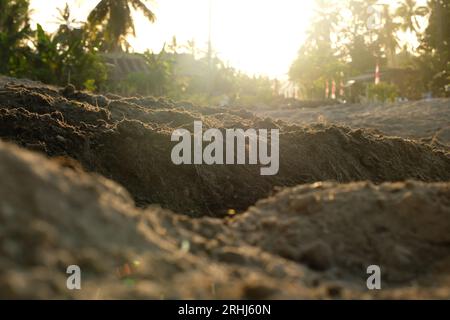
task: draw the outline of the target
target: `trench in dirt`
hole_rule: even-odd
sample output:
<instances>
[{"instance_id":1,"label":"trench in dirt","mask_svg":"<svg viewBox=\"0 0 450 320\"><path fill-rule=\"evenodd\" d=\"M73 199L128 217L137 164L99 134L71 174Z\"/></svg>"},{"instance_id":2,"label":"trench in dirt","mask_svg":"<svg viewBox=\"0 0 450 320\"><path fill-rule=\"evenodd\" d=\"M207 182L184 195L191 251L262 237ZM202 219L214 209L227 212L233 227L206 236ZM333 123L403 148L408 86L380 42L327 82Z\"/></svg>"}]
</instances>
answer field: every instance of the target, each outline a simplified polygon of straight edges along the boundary
<instances>
[{"instance_id":1,"label":"trench in dirt","mask_svg":"<svg viewBox=\"0 0 450 320\"><path fill-rule=\"evenodd\" d=\"M347 182L368 180L376 183L412 179L424 181L450 181L450 161L445 152L423 144L398 138L390 138L371 133L365 130L321 124L306 126L288 125L281 121L259 118L246 111L220 108L203 108L159 98L110 98L78 92L69 92L48 88L30 88L20 85L6 85L0 92L0 137L29 149L42 152L61 161L70 167L77 167L71 158L87 171L98 173L123 185L130 193L138 206L144 207L151 204L159 204L174 211L196 217L203 216L223 216L230 210L243 211L260 199L272 194L275 187L283 187L319 181ZM260 165L174 165L170 157L172 148L177 142L171 142L170 135L176 128L185 128L193 132L193 122L201 119L205 128L280 129L279 173L274 176L260 176Z\"/></svg>"},{"instance_id":2,"label":"trench in dirt","mask_svg":"<svg viewBox=\"0 0 450 320\"><path fill-rule=\"evenodd\" d=\"M322 124L299 126L257 117L246 111L211 107L207 108L155 98L127 98L98 96L75 91L40 87L31 88L19 85L8 85L0 90L0 138L56 159L62 165L76 171L63 172L47 161L0 145L5 181L0 191L12 195L9 206L24 215L0 215L1 219L8 219L6 237L34 253L26 256L31 265L42 265L39 254L50 251L46 272L48 283L52 283L59 262L68 253L72 259L79 259L80 244L93 274L98 273L99 279L118 261L131 253L143 255L142 280L159 271L150 287L158 290L145 296L159 297L161 288L171 291L173 295L187 297L201 287L200 297L210 297L210 282L224 283L223 288L237 287L231 296L222 292L218 297L297 297L329 280L346 280L339 290L351 290L361 282L352 275L359 275L363 267L373 263L382 264L385 283L407 296L409 282L421 279L420 292L435 294L434 284L448 275L449 211L450 159L446 151L423 143L383 135L369 130ZM276 176L261 176L259 165L175 166L169 157L175 143L170 142L171 133L178 127L192 131L195 120L201 120L206 128L280 129L280 170ZM157 204L172 211L152 207L144 212L123 204L130 200L104 181L80 172L86 171L106 177L121 184L140 207ZM6 254L12 265L23 266L21 250L14 250ZM224 217L229 209L244 213L227 219L200 219L204 216ZM189 242L189 255L177 256L184 240ZM249 273L257 276L257 285L249 285L244 281ZM42 236L43 226L49 229L53 239ZM39 278L43 275L26 271L26 276ZM280 190L272 197L275 187L297 186ZM0 277L0 287L12 277ZM409 179L440 183L404 182ZM192 270L200 275L201 281L196 282ZM217 265L222 268L221 279L217 276ZM183 278L183 287L172 279ZM115 245L121 250L118 259ZM36 199L35 204L23 199ZM333 297L332 289L325 297ZM383 184L387 181L403 181Z\"/></svg>"}]
</instances>

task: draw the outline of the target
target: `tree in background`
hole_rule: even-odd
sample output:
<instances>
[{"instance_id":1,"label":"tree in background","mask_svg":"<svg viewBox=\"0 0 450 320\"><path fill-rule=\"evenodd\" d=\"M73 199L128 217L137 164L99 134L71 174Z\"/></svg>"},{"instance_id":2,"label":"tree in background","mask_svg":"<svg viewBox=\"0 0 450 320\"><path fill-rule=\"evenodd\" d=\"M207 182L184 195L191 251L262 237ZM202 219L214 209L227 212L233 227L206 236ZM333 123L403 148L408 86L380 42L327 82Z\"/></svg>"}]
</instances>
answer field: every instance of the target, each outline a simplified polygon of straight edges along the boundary
<instances>
[{"instance_id":1,"label":"tree in background","mask_svg":"<svg viewBox=\"0 0 450 320\"><path fill-rule=\"evenodd\" d=\"M26 55L29 51L29 49L26 45L26 39L31 35L31 31L29 23L29 0L0 0L0 62L0 73L15 76L19 74L25 69L26 59Z\"/></svg>"},{"instance_id":2,"label":"tree in background","mask_svg":"<svg viewBox=\"0 0 450 320\"><path fill-rule=\"evenodd\" d=\"M58 30L53 34L46 33L42 26L38 24L37 29L31 39L32 41L34 50L29 53L27 57L28 69L21 75L33 79L39 80L46 83L60 85L72 84L79 88L95 90L106 80L106 68L100 57L97 53L97 49L89 39L86 27L72 19L69 7L66 5L64 9L59 11L60 15L59 19L60 23Z\"/></svg>"},{"instance_id":3,"label":"tree in background","mask_svg":"<svg viewBox=\"0 0 450 320\"><path fill-rule=\"evenodd\" d=\"M445 95L444 86L450 83L450 39L450 3L445 0L429 0L426 8L419 6L412 0L402 0L397 7L380 6L382 27L372 29L369 22L373 13L370 6L376 5L378 0L316 0L316 16L312 22L307 38L289 72L290 78L299 85L305 98L324 99L327 84L330 89L332 80L338 85L345 79L360 75L370 76L378 63L384 71L389 66L404 70L398 92L411 98L419 98L422 92L430 91L437 95ZM105 65L99 52L123 50L127 47L126 37L135 31L131 13L133 9L141 10L151 22L155 20L154 14L145 6L144 1L130 0L101 0L90 14L88 23L78 23L72 19L68 5L60 12L60 26L55 33L49 34L39 25L32 31L29 25L29 0L0 0L0 73L17 77L24 77L58 85L74 84L80 88L96 90L105 83L106 76ZM270 79L243 75L226 65L216 55L210 60L207 53L199 51L193 41L184 46L178 45L175 39L159 53L148 52L142 55L148 66L148 72L130 74L120 85L130 94L167 95L176 99L193 99L197 102L212 103L224 95L236 101L268 101L275 96L274 89L275 85ZM418 49L401 45L399 39L402 32L416 35L421 44ZM425 29L418 25L426 13L428 25ZM115 89L108 85L102 89Z\"/></svg>"},{"instance_id":4,"label":"tree in background","mask_svg":"<svg viewBox=\"0 0 450 320\"><path fill-rule=\"evenodd\" d=\"M102 39L102 50L108 52L122 51L125 47L127 50L129 46L126 37L131 34L135 37L135 28L132 15L131 8L138 10L143 13L146 18L153 23L156 19L155 14L149 9L147 7L143 1L137 0L101 0L88 16L88 22L92 29L93 37L97 36L97 39Z\"/></svg>"},{"instance_id":5,"label":"tree in background","mask_svg":"<svg viewBox=\"0 0 450 320\"><path fill-rule=\"evenodd\" d=\"M339 12L340 8L335 1L325 0L316 0L316 12L315 17L311 24L306 41L300 50L297 58L293 63L290 70L289 75L292 80L299 84L304 97L311 99L318 99L323 98L324 93L325 83L333 78L338 79L343 71L345 67L340 61L338 49L336 43L338 39L336 30L340 20Z\"/></svg>"},{"instance_id":6,"label":"tree in background","mask_svg":"<svg viewBox=\"0 0 450 320\"><path fill-rule=\"evenodd\" d=\"M418 64L425 83L428 89L436 95L445 95L444 86L450 84L450 2L443 0L429 0L428 4L430 11L429 23L421 40L421 44L420 49L421 55L418 59Z\"/></svg>"},{"instance_id":7,"label":"tree in background","mask_svg":"<svg viewBox=\"0 0 450 320\"><path fill-rule=\"evenodd\" d=\"M107 91L118 91L124 95L140 95L165 96L175 100L189 101L199 105L219 105L236 104L250 106L257 104L269 104L277 98L277 94L274 89L274 82L267 77L254 77L243 74L228 66L215 55L212 58L212 64L209 60L208 52L199 53L191 43L179 45L174 38L169 45L164 47L158 54L148 51L142 54L147 66L146 70L141 72L134 72L127 75L125 79L108 82Z\"/></svg>"},{"instance_id":8,"label":"tree in background","mask_svg":"<svg viewBox=\"0 0 450 320\"><path fill-rule=\"evenodd\" d=\"M443 0L429 0L427 7L420 6L413 0L402 0L395 6L381 5L375 0L321 1L316 2L319 9L311 26L307 40L299 51L299 55L292 65L289 73L290 79L304 89L305 97L318 99L324 97L326 84L332 77L338 83L339 74L344 72L346 78L373 73L377 63L383 70L395 68L403 68L400 94L413 98L419 98L425 90L430 90L436 95L444 95L444 86L449 83L450 2ZM402 45L400 39L401 32L415 35L421 43L419 49ZM373 8L378 8L380 25L374 28L371 20L374 14ZM419 18L429 16L429 24L424 33L419 23ZM364 86L358 86L358 94L365 94Z\"/></svg>"},{"instance_id":9,"label":"tree in background","mask_svg":"<svg viewBox=\"0 0 450 320\"><path fill-rule=\"evenodd\" d=\"M108 81L107 91L119 92L128 95L134 95L173 96L173 92L179 92L180 90L179 84L180 78L175 77L174 73L175 59L173 55L168 53L164 47L159 53L155 53L148 51L142 54L147 66L147 70L145 71L129 73L126 78L119 81Z\"/></svg>"},{"instance_id":10,"label":"tree in background","mask_svg":"<svg viewBox=\"0 0 450 320\"><path fill-rule=\"evenodd\" d=\"M401 29L406 32L410 31L418 34L420 30L420 25L417 17L423 17L427 15L429 11L426 6L418 6L417 1L413 0L403 0L400 4L395 13L395 15L402 18Z\"/></svg>"},{"instance_id":11,"label":"tree in background","mask_svg":"<svg viewBox=\"0 0 450 320\"><path fill-rule=\"evenodd\" d=\"M377 1L375 0L350 0L348 4L348 9L351 14L351 19L350 23L344 24L341 30L339 31L346 40L343 45L346 51L347 55L345 59L348 63L349 68L347 69L348 75L357 75L374 69L377 62L382 65L386 65L386 59L382 56L380 47L376 40L378 30L370 24L376 25L382 21L370 21L375 18L373 9Z\"/></svg>"},{"instance_id":12,"label":"tree in background","mask_svg":"<svg viewBox=\"0 0 450 320\"><path fill-rule=\"evenodd\" d=\"M376 41L383 52L387 60L388 65L394 67L397 65L396 56L396 51L399 47L399 43L398 32L400 28L400 23L395 22L395 16L391 9L389 5L384 4L382 12L382 27L377 30L377 41Z\"/></svg>"}]
</instances>

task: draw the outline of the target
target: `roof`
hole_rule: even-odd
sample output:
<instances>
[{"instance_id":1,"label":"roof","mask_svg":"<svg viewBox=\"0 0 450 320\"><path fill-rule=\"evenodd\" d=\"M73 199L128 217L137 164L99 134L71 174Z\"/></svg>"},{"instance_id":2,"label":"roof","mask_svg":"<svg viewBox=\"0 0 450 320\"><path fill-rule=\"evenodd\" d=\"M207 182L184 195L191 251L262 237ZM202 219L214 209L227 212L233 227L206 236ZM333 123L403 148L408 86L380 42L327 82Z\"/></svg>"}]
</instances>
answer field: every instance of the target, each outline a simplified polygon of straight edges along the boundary
<instances>
[{"instance_id":1,"label":"roof","mask_svg":"<svg viewBox=\"0 0 450 320\"><path fill-rule=\"evenodd\" d=\"M140 54L122 53L106 53L101 55L102 57L109 66L111 71L112 77L116 79L124 78L130 73L137 72L141 72L148 73L149 69L144 58Z\"/></svg>"}]
</instances>

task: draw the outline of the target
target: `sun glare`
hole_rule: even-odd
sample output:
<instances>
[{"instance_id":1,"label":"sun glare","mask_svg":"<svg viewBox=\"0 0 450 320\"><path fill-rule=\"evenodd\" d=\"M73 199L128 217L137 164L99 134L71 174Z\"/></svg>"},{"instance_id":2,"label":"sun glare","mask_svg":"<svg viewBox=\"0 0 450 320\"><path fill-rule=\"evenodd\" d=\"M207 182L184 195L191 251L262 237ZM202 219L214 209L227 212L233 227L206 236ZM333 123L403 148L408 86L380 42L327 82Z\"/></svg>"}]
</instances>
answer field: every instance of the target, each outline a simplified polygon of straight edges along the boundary
<instances>
[{"instance_id":1,"label":"sun glare","mask_svg":"<svg viewBox=\"0 0 450 320\"><path fill-rule=\"evenodd\" d=\"M312 13L313 1L276 0L212 0L211 17L211 34L213 49L222 59L237 69L252 74L263 74L275 77L282 77L287 73L290 63L295 57L299 48L299 44L303 41L310 17ZM159 18L155 25L149 25L143 17L137 17L138 38L130 40L137 51L142 51L149 47L155 50L160 49L165 41L170 41L171 36L176 35L178 43L184 43L194 39L199 50L206 50L209 32L209 0L197 0L193 1L177 0L168 0L155 3L155 10Z\"/></svg>"},{"instance_id":2,"label":"sun glare","mask_svg":"<svg viewBox=\"0 0 450 320\"><path fill-rule=\"evenodd\" d=\"M212 4L211 13L211 26L213 50L227 63L237 69L250 74L261 74L273 77L284 77L300 46L304 39L309 20L312 15L313 1L283 0L211 0ZM193 39L199 52L204 52L207 47L209 31L209 0L167 0L161 1L153 0L147 2L149 7L156 12L157 20L154 24L149 24L141 14L135 13L135 20L137 37L129 40L135 51L140 52L150 49L159 52L165 43L171 42L172 37L176 36L178 44L182 45ZM56 29L57 13L56 7L62 7L61 1L32 0L33 20L45 25L47 30L51 31ZM80 21L85 20L89 11L94 7L97 1L68 0L74 15Z\"/></svg>"},{"instance_id":3,"label":"sun glare","mask_svg":"<svg viewBox=\"0 0 450 320\"><path fill-rule=\"evenodd\" d=\"M296 0L151 0L146 3L156 14L158 20L152 25L139 13L134 13L137 37L128 39L133 49L137 52L142 52L148 49L158 52L166 44L170 43L175 35L178 45L183 46L189 41L194 40L199 54L206 51L209 33L210 1L211 3L211 37L214 52L229 65L251 75L266 75L271 77L286 78L289 68L306 36L306 32L314 12L314 0L300 1ZM52 31L56 29L57 13L56 8L64 6L60 0L32 0L33 20L45 25L47 30ZM89 11L95 6L98 1L74 0L67 0L73 14L78 20L85 21ZM407 42L414 43L414 39L406 38ZM386 3L394 3L396 0L387 0Z\"/></svg>"}]
</instances>

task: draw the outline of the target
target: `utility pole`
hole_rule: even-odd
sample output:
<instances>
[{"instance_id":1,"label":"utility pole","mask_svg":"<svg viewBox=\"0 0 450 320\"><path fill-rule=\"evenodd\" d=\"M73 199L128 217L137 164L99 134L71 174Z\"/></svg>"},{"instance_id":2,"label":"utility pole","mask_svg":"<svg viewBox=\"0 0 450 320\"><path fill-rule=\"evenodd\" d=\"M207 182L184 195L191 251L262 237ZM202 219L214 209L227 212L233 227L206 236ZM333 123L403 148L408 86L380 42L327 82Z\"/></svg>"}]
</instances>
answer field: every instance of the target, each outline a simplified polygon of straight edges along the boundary
<instances>
[{"instance_id":1,"label":"utility pole","mask_svg":"<svg viewBox=\"0 0 450 320\"><path fill-rule=\"evenodd\" d=\"M212 95L213 83L212 85L213 79L213 71L212 50L212 0L208 0L209 2L209 7L208 28L208 72L207 87L208 101L210 102Z\"/></svg>"},{"instance_id":2,"label":"utility pole","mask_svg":"<svg viewBox=\"0 0 450 320\"><path fill-rule=\"evenodd\" d=\"M212 0L209 0L209 5L208 28L208 56L209 62L211 62L212 56Z\"/></svg>"}]
</instances>

